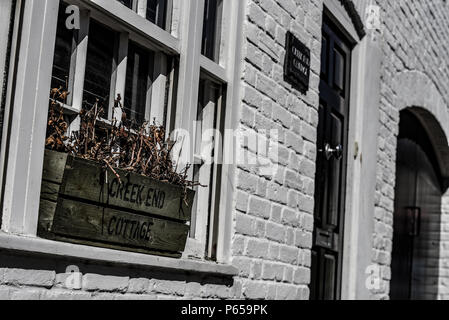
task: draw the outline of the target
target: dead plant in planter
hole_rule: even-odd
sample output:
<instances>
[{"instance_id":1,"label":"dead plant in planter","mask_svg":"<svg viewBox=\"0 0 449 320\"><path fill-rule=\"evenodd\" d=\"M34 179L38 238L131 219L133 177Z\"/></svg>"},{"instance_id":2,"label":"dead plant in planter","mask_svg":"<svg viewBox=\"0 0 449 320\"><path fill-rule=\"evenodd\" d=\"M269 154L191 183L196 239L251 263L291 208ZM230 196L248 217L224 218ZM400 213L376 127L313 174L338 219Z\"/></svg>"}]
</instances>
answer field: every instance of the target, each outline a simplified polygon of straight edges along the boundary
<instances>
[{"instance_id":1,"label":"dead plant in planter","mask_svg":"<svg viewBox=\"0 0 449 320\"><path fill-rule=\"evenodd\" d=\"M47 127L47 131L46 148L54 151L63 152L67 152L66 141L70 139L66 136L68 128L68 124L65 120L63 106L57 101L60 100L66 101L65 100L68 94L69 93L61 88L58 89L56 88L51 90L49 111Z\"/></svg>"},{"instance_id":2,"label":"dead plant in planter","mask_svg":"<svg viewBox=\"0 0 449 320\"><path fill-rule=\"evenodd\" d=\"M80 129L67 137L68 125L65 119L64 109L59 101L64 101L68 94L66 90L59 88L51 91L47 131L46 148L55 151L70 153L71 155L103 164L104 168L109 168L121 182L121 178L117 173L116 168L129 172L136 173L160 181L183 187L185 191L200 184L187 180L187 175L190 165L186 166L181 172L177 172L177 168L174 164L172 158L172 152L175 142L166 138L166 131L164 127L146 122L140 125L129 119L128 120L119 95L115 102L115 109L122 110L122 116L120 120L114 119L110 122L103 121L104 109L98 100L94 105L88 108L83 108L79 115L80 121Z\"/></svg>"}]
</instances>

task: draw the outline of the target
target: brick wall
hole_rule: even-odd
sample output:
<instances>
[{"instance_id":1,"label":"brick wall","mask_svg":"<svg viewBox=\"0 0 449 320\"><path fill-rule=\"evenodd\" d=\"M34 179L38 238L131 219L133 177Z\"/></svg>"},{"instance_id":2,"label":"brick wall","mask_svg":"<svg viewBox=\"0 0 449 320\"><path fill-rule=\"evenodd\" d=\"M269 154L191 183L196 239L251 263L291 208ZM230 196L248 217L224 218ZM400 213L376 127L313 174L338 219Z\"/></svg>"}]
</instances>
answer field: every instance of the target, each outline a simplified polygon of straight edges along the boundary
<instances>
[{"instance_id":1,"label":"brick wall","mask_svg":"<svg viewBox=\"0 0 449 320\"><path fill-rule=\"evenodd\" d=\"M272 129L278 130L280 142L278 167L276 174L272 177L263 177L253 165L240 165L238 169L235 221L235 234L233 240L233 262L241 271L236 281L242 286L241 298L296 299L309 299L309 290L313 223L316 138L319 74L320 66L322 1L279 0L249 0L247 7L247 21L244 28L246 36L242 85L242 114L240 128L243 132L257 133ZM290 29L299 39L312 49L312 67L310 89L305 96L284 81L283 74L286 33Z\"/></svg>"},{"instance_id":2,"label":"brick wall","mask_svg":"<svg viewBox=\"0 0 449 320\"><path fill-rule=\"evenodd\" d=\"M381 8L383 48L381 87L380 116L381 122L380 133L378 143L378 157L375 220L373 262L381 266L382 274L381 289L374 292L374 298L388 299L389 287L393 228L394 191L395 185L396 157L397 138L399 125L398 93L393 87L395 76L404 71L415 70L425 75L435 86L447 105L449 101L449 73L447 61L447 54L449 47L449 11L448 4L444 0L428 1L410 0L406 1L375 1ZM429 92L424 92L423 88L417 88L417 95L425 96ZM446 226L442 233L442 239L447 238ZM444 287L448 280L440 279L440 285ZM448 297L446 294L439 297ZM447 275L447 269L443 272Z\"/></svg>"},{"instance_id":3,"label":"brick wall","mask_svg":"<svg viewBox=\"0 0 449 320\"><path fill-rule=\"evenodd\" d=\"M246 299L309 299L309 292L314 200L314 184L316 149L315 144L316 136L321 40L322 1L300 0L247 0L244 28L244 56L241 89L242 100L240 130L244 132L260 133L264 130L277 129L280 142L279 157L271 163L279 168L273 177L263 174L256 166L240 165L236 174L237 188L235 196L234 227L235 233L232 240L232 264L239 269L239 275L233 279L224 277L138 270L116 266L107 266L79 261L54 261L43 258L36 259L0 254L0 299L136 299L204 298L225 299L231 298ZM310 89L306 95L301 94L283 80L286 33L288 29L312 49L312 69ZM79 288L70 291L66 286L66 268L74 264L80 269Z\"/></svg>"},{"instance_id":4,"label":"brick wall","mask_svg":"<svg viewBox=\"0 0 449 320\"><path fill-rule=\"evenodd\" d=\"M444 300L449 300L449 193L448 192L443 196L442 205L442 215L440 219L441 223L440 230L440 237L438 269L439 274L438 293L438 298Z\"/></svg>"},{"instance_id":5,"label":"brick wall","mask_svg":"<svg viewBox=\"0 0 449 320\"><path fill-rule=\"evenodd\" d=\"M83 261L79 260L55 259L44 257L26 257L22 255L1 253L0 258L0 300L7 299L105 299L109 300L132 299L152 300L159 299L228 299L238 295L239 287L233 284L232 277L220 277L209 275L197 275L183 272L175 273L164 270L153 270L142 268L130 268ZM68 274L72 271L77 273Z\"/></svg>"}]
</instances>

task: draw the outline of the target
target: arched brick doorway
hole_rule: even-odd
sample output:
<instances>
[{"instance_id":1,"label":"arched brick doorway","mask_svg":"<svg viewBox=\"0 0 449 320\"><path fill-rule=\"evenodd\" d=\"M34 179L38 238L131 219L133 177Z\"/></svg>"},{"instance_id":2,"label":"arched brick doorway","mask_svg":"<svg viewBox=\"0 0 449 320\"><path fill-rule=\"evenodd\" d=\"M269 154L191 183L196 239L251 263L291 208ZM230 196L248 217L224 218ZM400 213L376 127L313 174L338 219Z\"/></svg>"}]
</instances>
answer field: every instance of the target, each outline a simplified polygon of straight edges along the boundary
<instances>
[{"instance_id":1,"label":"arched brick doorway","mask_svg":"<svg viewBox=\"0 0 449 320\"><path fill-rule=\"evenodd\" d=\"M392 277L390 287L390 299L437 299L438 295L440 276L440 270L439 266L441 241L442 196L447 188L445 178L445 169L442 165L442 156L437 148L440 143L447 145L447 141L438 123L429 112L418 108L412 108L401 111L400 118L400 127L398 139L395 198L393 223L394 229L392 259Z\"/></svg>"}]
</instances>

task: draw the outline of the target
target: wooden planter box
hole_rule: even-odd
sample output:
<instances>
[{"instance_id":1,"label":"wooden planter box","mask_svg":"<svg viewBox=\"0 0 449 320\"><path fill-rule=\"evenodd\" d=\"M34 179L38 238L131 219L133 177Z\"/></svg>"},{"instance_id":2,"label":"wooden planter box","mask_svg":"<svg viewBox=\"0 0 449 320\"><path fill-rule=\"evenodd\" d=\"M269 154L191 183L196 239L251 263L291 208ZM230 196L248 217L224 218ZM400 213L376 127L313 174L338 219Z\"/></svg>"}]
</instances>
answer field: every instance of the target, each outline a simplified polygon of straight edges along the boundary
<instances>
[{"instance_id":1,"label":"wooden planter box","mask_svg":"<svg viewBox=\"0 0 449 320\"><path fill-rule=\"evenodd\" d=\"M189 230L188 222L190 221L195 192L188 189L186 205L183 196L183 188L158 181L137 174L116 170L121 177L122 185L110 170L106 170L98 163L67 155L68 154L45 150L38 233L40 237L60 241L97 246L115 249L168 256L180 257L185 248Z\"/></svg>"}]
</instances>

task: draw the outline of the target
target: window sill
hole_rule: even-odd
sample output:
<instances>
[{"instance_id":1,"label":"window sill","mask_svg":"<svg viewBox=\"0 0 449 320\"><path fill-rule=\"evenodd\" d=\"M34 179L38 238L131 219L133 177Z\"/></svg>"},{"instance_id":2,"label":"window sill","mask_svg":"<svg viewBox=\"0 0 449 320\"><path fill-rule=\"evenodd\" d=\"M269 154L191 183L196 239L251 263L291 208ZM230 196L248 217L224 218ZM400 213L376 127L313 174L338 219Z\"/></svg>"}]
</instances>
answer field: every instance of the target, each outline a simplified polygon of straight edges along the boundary
<instances>
[{"instance_id":1,"label":"window sill","mask_svg":"<svg viewBox=\"0 0 449 320\"><path fill-rule=\"evenodd\" d=\"M13 235L2 232L0 232L0 250L4 250L34 254L39 254L57 257L83 259L91 261L103 262L121 265L127 265L144 268L170 270L177 272L186 272L218 275L230 277L234 276L238 274L238 270L234 267L230 265L201 261L196 261L184 259L178 259L148 255L87 246L52 241L39 238Z\"/></svg>"}]
</instances>

